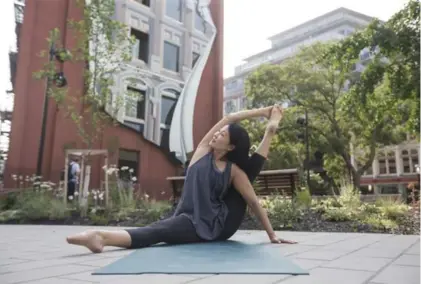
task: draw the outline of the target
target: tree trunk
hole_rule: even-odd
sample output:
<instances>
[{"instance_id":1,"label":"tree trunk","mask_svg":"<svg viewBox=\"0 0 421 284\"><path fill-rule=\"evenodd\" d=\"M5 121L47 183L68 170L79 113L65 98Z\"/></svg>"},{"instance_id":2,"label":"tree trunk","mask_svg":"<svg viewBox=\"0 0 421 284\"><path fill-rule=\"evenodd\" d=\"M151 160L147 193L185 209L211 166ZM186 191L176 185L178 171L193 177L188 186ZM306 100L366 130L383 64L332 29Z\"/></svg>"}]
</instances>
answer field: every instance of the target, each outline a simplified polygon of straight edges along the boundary
<instances>
[{"instance_id":1,"label":"tree trunk","mask_svg":"<svg viewBox=\"0 0 421 284\"><path fill-rule=\"evenodd\" d=\"M350 174L351 181L356 190L360 188L360 181L361 175L355 168L352 164L351 161L349 154L342 154L342 158L344 159L345 163Z\"/></svg>"},{"instance_id":2,"label":"tree trunk","mask_svg":"<svg viewBox=\"0 0 421 284\"><path fill-rule=\"evenodd\" d=\"M360 188L361 176L358 172L359 171L351 171L352 173L352 181L355 189L359 189Z\"/></svg>"}]
</instances>

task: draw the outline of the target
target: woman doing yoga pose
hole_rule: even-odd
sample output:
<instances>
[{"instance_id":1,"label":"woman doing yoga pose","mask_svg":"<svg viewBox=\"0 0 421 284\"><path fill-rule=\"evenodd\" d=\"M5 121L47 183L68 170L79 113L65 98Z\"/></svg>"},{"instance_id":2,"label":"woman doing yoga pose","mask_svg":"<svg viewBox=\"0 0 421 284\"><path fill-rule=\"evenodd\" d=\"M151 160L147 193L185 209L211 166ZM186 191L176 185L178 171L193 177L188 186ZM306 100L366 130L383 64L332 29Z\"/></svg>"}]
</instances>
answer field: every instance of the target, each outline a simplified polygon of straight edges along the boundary
<instances>
[{"instance_id":1,"label":"woman doing yoga pose","mask_svg":"<svg viewBox=\"0 0 421 284\"><path fill-rule=\"evenodd\" d=\"M205 136L199 144L190 162L186 175L182 196L173 216L145 227L114 231L106 231L100 230L84 232L67 238L67 243L85 246L93 252L97 253L102 252L104 246L112 246L126 248L141 248L163 242L169 244L178 244L211 241L220 241L229 239L239 228L248 205L260 220L272 243L286 243L291 244L296 242L281 239L277 237L271 225L266 212L260 204L251 184L255 179L262 168L268 153L271 140L275 133L282 116L282 109L276 105L271 107L242 111L226 116L213 127ZM248 133L236 123L246 118L265 117L270 118L262 141L254 154L249 158L250 142Z\"/></svg>"}]
</instances>

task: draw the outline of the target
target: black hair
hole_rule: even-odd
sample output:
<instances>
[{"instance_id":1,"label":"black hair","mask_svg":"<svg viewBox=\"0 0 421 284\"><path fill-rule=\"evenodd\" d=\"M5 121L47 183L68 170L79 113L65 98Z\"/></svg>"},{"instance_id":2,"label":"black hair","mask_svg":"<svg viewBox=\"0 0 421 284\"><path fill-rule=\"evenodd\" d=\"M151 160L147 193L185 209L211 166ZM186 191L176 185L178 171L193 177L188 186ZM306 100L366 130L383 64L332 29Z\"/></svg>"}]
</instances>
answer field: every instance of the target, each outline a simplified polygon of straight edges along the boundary
<instances>
[{"instance_id":1,"label":"black hair","mask_svg":"<svg viewBox=\"0 0 421 284\"><path fill-rule=\"evenodd\" d=\"M238 167L244 171L247 165L249 159L250 143L250 139L247 131L241 126L237 124L230 124L228 129L229 131L230 144L234 146L233 150L227 153L226 157L230 162L235 163Z\"/></svg>"}]
</instances>

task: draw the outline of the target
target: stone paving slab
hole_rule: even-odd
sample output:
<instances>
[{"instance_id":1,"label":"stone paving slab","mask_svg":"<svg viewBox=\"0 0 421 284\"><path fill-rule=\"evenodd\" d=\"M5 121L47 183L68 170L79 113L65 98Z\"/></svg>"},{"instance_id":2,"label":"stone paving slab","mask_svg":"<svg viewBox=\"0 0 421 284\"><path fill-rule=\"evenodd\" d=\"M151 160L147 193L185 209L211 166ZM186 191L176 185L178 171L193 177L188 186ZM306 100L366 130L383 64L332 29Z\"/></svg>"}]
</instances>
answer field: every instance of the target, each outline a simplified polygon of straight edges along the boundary
<instances>
[{"instance_id":1,"label":"stone paving slab","mask_svg":"<svg viewBox=\"0 0 421 284\"><path fill-rule=\"evenodd\" d=\"M310 272L310 276L270 275L170 275L164 274L112 276L91 275L92 272L119 259L132 252L132 250L108 248L101 254L92 254L82 247L68 245L64 240L67 235L93 228L78 226L38 226L16 225L0 225L0 284L25 283L50 284L116 283L181 284L212 284L216 283L257 284L313 284L317 283L328 284L390 284L401 283L405 284L420 283L420 237L392 235L347 233L278 232L279 236L299 241L298 245L274 245L274 248L300 266ZM256 243L268 242L264 231L240 231L234 236L235 240ZM120 228L103 227L103 229L116 230Z\"/></svg>"}]
</instances>

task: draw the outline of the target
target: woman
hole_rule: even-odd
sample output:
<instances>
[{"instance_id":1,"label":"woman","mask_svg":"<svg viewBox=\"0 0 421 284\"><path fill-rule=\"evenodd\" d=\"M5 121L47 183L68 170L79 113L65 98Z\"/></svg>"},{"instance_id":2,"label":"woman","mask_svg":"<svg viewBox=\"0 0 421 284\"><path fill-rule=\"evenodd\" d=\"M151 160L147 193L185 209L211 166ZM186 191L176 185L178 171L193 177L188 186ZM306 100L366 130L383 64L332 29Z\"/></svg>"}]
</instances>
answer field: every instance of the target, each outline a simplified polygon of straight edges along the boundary
<instances>
[{"instance_id":1,"label":"woman","mask_svg":"<svg viewBox=\"0 0 421 284\"><path fill-rule=\"evenodd\" d=\"M93 252L97 253L102 252L104 246L113 246L127 248L140 248L163 242L170 244L190 243L208 241L225 240L232 236L239 227L243 218L247 204L258 217L266 231L271 243L295 243L295 242L279 239L275 234L265 211L260 204L249 180L254 180L260 171L269 149L270 141L282 117L282 109L277 106L243 111L226 116L213 127L205 136L199 144L190 162L187 172L182 196L178 206L173 216L169 218L141 228L113 231L90 231L75 235L67 238L68 243L85 246ZM253 156L249 159L250 142L247 132L235 123L245 119L256 117L270 117L263 141Z\"/></svg>"}]
</instances>

